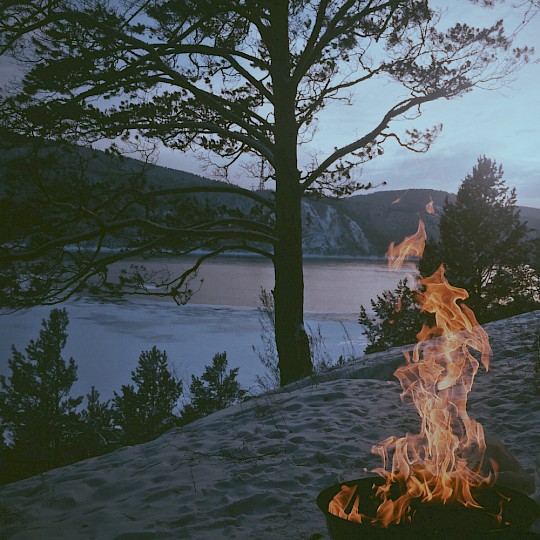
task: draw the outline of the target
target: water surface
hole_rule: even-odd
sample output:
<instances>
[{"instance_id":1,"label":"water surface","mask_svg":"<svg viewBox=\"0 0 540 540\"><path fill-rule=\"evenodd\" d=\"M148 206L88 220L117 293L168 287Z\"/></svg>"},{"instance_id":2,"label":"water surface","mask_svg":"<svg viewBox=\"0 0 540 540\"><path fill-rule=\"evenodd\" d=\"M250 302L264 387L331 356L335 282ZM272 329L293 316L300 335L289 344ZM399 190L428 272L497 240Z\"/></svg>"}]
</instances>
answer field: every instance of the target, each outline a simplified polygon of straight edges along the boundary
<instances>
[{"instance_id":1,"label":"water surface","mask_svg":"<svg viewBox=\"0 0 540 540\"><path fill-rule=\"evenodd\" d=\"M74 357L78 366L79 379L73 387L73 395L86 394L93 384L107 400L125 384L130 384L131 371L135 369L140 352L155 346L167 352L171 366L185 382L184 387L188 390L191 374L201 375L205 366L210 364L214 354L226 351L230 367L239 367L239 380L246 387L252 387L256 377L264 372L254 348L263 349L258 310L260 289L270 290L273 285L273 267L267 259L252 257L224 257L207 261L196 278L203 283L188 305L178 306L170 300L131 297L127 300L115 303L82 298L64 303L70 317L69 336L63 357ZM369 301L385 289L392 288L410 271L390 272L384 261L318 258L305 260L306 327L316 333L319 326L330 358L334 361L340 356L361 355L366 347L366 340L357 321L360 303L370 308ZM38 338L41 320L48 317L51 307L39 306L23 312L0 316L0 374L9 375L7 362L11 355L11 344L23 352L29 340ZM194 257L181 261L161 260L144 263L151 268L181 271L196 262Z\"/></svg>"}]
</instances>

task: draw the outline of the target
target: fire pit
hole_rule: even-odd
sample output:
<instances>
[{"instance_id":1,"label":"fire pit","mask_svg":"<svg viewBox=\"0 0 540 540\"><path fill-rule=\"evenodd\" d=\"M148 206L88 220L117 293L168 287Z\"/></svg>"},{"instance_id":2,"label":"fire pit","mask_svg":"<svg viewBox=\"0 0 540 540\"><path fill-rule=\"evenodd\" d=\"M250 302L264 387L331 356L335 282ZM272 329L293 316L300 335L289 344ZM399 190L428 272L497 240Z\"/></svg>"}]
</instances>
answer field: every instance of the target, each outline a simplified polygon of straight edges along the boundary
<instances>
[{"instance_id":1,"label":"fire pit","mask_svg":"<svg viewBox=\"0 0 540 540\"><path fill-rule=\"evenodd\" d=\"M391 436L373 446L372 453L381 457L382 466L372 471L380 476L352 481L327 488L318 496L317 503L325 515L329 531L333 539L379 538L441 538L466 540L494 535L498 538L521 538L540 513L540 507L531 499L517 491L497 485L499 465L488 450L483 427L468 414L467 399L480 366L488 371L492 352L487 334L465 303L469 295L466 290L452 286L445 277L445 269L442 264L433 275L420 280L417 299L422 311L432 314L433 325L424 325L417 335L418 342L412 351L405 351L405 363L394 372L402 388L401 400L413 404L421 421L419 434L407 433L404 437ZM410 256L422 257L426 236L421 220L417 233L407 238L398 246L391 245L387 254L391 268L397 269ZM399 301L395 311L401 309Z\"/></svg>"},{"instance_id":2,"label":"fire pit","mask_svg":"<svg viewBox=\"0 0 540 540\"><path fill-rule=\"evenodd\" d=\"M371 520L364 518L362 522L352 521L330 513L328 509L331 502L342 490L344 486L351 489L351 496L345 512L349 518L358 497L357 510L364 515L375 517L380 501L375 497L375 486L381 486L386 481L380 477L370 477L334 485L323 490L317 498L317 504L325 516L328 530L332 540L375 539L424 539L437 538L467 540L486 537L519 539L526 538L526 532L536 518L540 517L540 506L533 500L520 492L507 488L486 486L472 490L475 500L484 508L473 508L453 503L449 504L411 502L411 520L406 522L384 528L372 524Z\"/></svg>"}]
</instances>

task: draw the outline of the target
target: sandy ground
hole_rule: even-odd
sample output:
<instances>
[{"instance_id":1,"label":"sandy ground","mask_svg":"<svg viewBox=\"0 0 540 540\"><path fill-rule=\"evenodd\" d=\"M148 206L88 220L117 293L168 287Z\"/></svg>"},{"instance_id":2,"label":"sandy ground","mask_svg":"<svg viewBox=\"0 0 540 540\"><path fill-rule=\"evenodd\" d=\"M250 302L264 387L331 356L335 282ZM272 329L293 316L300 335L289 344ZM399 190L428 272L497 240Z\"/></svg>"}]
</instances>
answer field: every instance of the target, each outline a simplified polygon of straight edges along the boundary
<instances>
[{"instance_id":1,"label":"sandy ground","mask_svg":"<svg viewBox=\"0 0 540 540\"><path fill-rule=\"evenodd\" d=\"M183 428L169 432L151 443L126 448L0 488L0 538L33 539L87 538L110 539L160 538L205 539L327 539L324 517L314 502L321 489L341 481L368 475L367 471L379 465L378 459L370 454L371 446L390 435L403 435L406 431L419 432L417 412L400 402L400 388L390 374L403 356L396 350L369 356L310 381L231 407ZM532 390L534 356L530 350L534 334L540 330L540 311L530 315L486 325L494 351L491 372L479 372L470 400L469 413L502 441L530 476L536 476L536 491L533 497L540 501L540 398ZM538 521L533 529L540 534Z\"/></svg>"}]
</instances>

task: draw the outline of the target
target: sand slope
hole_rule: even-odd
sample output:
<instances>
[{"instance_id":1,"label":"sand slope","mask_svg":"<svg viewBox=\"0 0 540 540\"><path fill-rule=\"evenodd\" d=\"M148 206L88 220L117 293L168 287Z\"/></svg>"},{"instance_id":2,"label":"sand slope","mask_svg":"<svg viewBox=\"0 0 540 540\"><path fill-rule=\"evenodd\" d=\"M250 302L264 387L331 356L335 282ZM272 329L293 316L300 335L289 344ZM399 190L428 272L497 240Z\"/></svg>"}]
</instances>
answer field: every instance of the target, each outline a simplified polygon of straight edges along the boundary
<instances>
[{"instance_id":1,"label":"sand slope","mask_svg":"<svg viewBox=\"0 0 540 540\"><path fill-rule=\"evenodd\" d=\"M327 539L324 518L315 505L315 498L322 489L337 482L366 475L366 471L379 465L378 459L370 454L371 446L386 437L419 430L415 410L400 403L398 382L386 380L395 365L401 361L401 353L397 350L373 355L328 373L318 379L229 408L181 429L171 431L151 443L121 449L109 455L91 459L4 487L0 489L0 538L32 539L59 538L133 539L137 538L252 539ZM540 311L526 316L486 325L494 351L491 372L479 372L470 402L469 413L500 438L529 474L538 476L540 469L540 397L532 392L533 355L529 352L534 335L540 329ZM537 478L536 499L540 491Z\"/></svg>"}]
</instances>

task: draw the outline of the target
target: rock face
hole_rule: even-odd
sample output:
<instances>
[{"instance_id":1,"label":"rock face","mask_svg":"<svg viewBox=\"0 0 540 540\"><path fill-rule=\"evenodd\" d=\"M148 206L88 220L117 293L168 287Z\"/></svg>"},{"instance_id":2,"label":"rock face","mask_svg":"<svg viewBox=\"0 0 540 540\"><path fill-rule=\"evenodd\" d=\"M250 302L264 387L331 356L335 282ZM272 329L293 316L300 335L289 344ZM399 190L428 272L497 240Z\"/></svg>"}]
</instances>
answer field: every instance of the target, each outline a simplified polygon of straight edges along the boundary
<instances>
[{"instance_id":1,"label":"rock face","mask_svg":"<svg viewBox=\"0 0 540 540\"><path fill-rule=\"evenodd\" d=\"M315 199L305 198L302 205L304 234L303 248L306 254L353 256L383 256L391 241L400 242L406 237L416 232L419 218L423 219L429 238L438 238L439 215L446 199L452 200L455 196L447 192L424 189L410 189L402 191L391 191L370 193L337 200L327 198ZM436 215L429 215L425 206L432 200Z\"/></svg>"},{"instance_id":2,"label":"rock face","mask_svg":"<svg viewBox=\"0 0 540 540\"><path fill-rule=\"evenodd\" d=\"M304 252L309 254L332 255L367 256L374 254L374 248L367 239L362 229L357 222L346 215L338 212L335 208L322 202L305 201L302 202L303 240L303 246Z\"/></svg>"}]
</instances>

